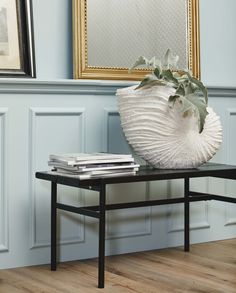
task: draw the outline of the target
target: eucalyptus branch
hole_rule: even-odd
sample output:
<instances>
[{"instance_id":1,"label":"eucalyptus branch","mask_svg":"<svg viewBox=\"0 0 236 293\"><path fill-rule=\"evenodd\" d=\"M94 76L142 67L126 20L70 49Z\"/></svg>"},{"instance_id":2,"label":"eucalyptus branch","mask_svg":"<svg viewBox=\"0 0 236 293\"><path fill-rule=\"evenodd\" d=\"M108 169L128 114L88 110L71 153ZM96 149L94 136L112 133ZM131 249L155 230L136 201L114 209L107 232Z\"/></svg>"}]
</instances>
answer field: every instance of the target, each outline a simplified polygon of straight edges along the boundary
<instances>
[{"instance_id":1,"label":"eucalyptus branch","mask_svg":"<svg viewBox=\"0 0 236 293\"><path fill-rule=\"evenodd\" d=\"M130 69L129 72L140 66L145 66L150 69L152 69L152 73L144 78L136 89L147 88L147 87L165 85L171 86L176 90L175 95L169 96L169 106L170 108L174 107L176 100L181 101L183 117L185 117L193 112L198 115L199 119L199 133L203 130L204 125L207 114L208 94L206 88L201 81L192 76L192 73L188 70L178 70L177 64L179 60L179 56L174 56L168 48L163 61L160 60L154 56L149 61L145 56L140 56L134 64ZM203 96L202 98L201 93Z\"/></svg>"}]
</instances>

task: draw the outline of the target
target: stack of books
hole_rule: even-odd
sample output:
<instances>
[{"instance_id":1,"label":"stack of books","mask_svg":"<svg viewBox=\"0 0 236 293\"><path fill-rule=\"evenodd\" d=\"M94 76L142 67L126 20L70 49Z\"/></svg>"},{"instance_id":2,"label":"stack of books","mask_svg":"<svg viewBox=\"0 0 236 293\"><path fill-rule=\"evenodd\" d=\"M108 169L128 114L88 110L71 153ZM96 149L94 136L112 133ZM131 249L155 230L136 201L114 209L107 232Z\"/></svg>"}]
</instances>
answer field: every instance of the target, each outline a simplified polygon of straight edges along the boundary
<instances>
[{"instance_id":1,"label":"stack of books","mask_svg":"<svg viewBox=\"0 0 236 293\"><path fill-rule=\"evenodd\" d=\"M75 176L80 179L87 179L95 177L119 176L122 175L134 175L139 169L140 165L135 163L132 155L126 154L95 153L87 154L89 153L71 153L69 154L58 154L60 155L53 154L49 156L48 165L52 167L52 171L54 174L69 175Z\"/></svg>"}]
</instances>

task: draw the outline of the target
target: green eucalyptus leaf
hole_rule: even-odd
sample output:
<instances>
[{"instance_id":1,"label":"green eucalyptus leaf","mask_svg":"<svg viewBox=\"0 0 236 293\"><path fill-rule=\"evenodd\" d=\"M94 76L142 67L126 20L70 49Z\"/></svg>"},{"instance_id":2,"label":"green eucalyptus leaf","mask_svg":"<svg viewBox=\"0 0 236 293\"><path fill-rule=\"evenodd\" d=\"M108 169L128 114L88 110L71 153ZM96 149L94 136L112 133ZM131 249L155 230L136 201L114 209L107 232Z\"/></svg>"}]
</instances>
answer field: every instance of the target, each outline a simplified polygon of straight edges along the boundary
<instances>
[{"instance_id":1,"label":"green eucalyptus leaf","mask_svg":"<svg viewBox=\"0 0 236 293\"><path fill-rule=\"evenodd\" d=\"M199 116L199 128L200 132L202 132L206 117L208 113L206 107L207 109L207 105L204 97L199 97L198 95L194 94L188 94L190 95L186 95L185 98L187 100L191 103L197 108Z\"/></svg>"},{"instance_id":2,"label":"green eucalyptus leaf","mask_svg":"<svg viewBox=\"0 0 236 293\"><path fill-rule=\"evenodd\" d=\"M153 57L149 60L145 57L144 56L140 56L136 61L132 67L130 68L128 72L131 73L134 68L135 70L135 68L143 65L149 68L150 67L154 68L159 67L161 72L162 68L162 64L161 61L154 56L155 57Z\"/></svg>"},{"instance_id":3,"label":"green eucalyptus leaf","mask_svg":"<svg viewBox=\"0 0 236 293\"><path fill-rule=\"evenodd\" d=\"M181 112L183 113L183 117L190 115L188 114L193 112L197 114L198 116L199 128L199 132L202 132L206 117L208 113L206 109L206 103L204 98L194 94L184 95L186 96L176 94L169 97L168 104L170 108L173 108L176 102L178 101L181 106Z\"/></svg>"},{"instance_id":4,"label":"green eucalyptus leaf","mask_svg":"<svg viewBox=\"0 0 236 293\"><path fill-rule=\"evenodd\" d=\"M176 55L176 56L173 55L170 49L168 49L166 53L165 53L163 65L166 69L175 68L177 68L177 64L179 60L179 56Z\"/></svg>"},{"instance_id":5,"label":"green eucalyptus leaf","mask_svg":"<svg viewBox=\"0 0 236 293\"><path fill-rule=\"evenodd\" d=\"M156 67L154 71L154 75L159 79L161 78L161 74L162 72L160 68L161 67Z\"/></svg>"},{"instance_id":6,"label":"green eucalyptus leaf","mask_svg":"<svg viewBox=\"0 0 236 293\"><path fill-rule=\"evenodd\" d=\"M181 111L183 112L183 117L186 117L189 113L196 112L197 112L197 110L196 106L192 103L185 97L181 96L183 97L180 97L180 102L182 105Z\"/></svg>"},{"instance_id":7,"label":"green eucalyptus leaf","mask_svg":"<svg viewBox=\"0 0 236 293\"><path fill-rule=\"evenodd\" d=\"M134 89L137 90L141 88L146 88L144 89L154 86L165 86L165 83L163 81L156 79L151 79L147 77L138 85L139 86Z\"/></svg>"},{"instance_id":8,"label":"green eucalyptus leaf","mask_svg":"<svg viewBox=\"0 0 236 293\"><path fill-rule=\"evenodd\" d=\"M148 59L148 63L147 66L156 67L156 57L155 56L153 57L149 60Z\"/></svg>"},{"instance_id":9,"label":"green eucalyptus leaf","mask_svg":"<svg viewBox=\"0 0 236 293\"><path fill-rule=\"evenodd\" d=\"M196 92L196 88L192 85L192 83L188 81L188 83L187 81L184 85L185 90L185 94L188 95L192 94Z\"/></svg>"},{"instance_id":10,"label":"green eucalyptus leaf","mask_svg":"<svg viewBox=\"0 0 236 293\"><path fill-rule=\"evenodd\" d=\"M141 82L135 89L136 90L142 88L144 86L150 84L148 83L152 83L150 82L154 80L149 77L151 76L148 76L144 78Z\"/></svg>"},{"instance_id":11,"label":"green eucalyptus leaf","mask_svg":"<svg viewBox=\"0 0 236 293\"><path fill-rule=\"evenodd\" d=\"M208 93L206 88L201 81L200 81L192 76L187 72L187 76L188 76L189 80L192 84L192 87L196 86L196 88L202 92L206 102L207 105L208 103Z\"/></svg>"},{"instance_id":12,"label":"green eucalyptus leaf","mask_svg":"<svg viewBox=\"0 0 236 293\"><path fill-rule=\"evenodd\" d=\"M197 111L197 107L187 99L186 98L185 96L177 95L173 95L175 96L170 96L169 99L168 103L170 108L173 108L175 103L178 102L181 106L181 111L183 115L183 117L185 117L190 113L194 112L198 113Z\"/></svg>"},{"instance_id":13,"label":"green eucalyptus leaf","mask_svg":"<svg viewBox=\"0 0 236 293\"><path fill-rule=\"evenodd\" d=\"M178 80L174 77L172 72L169 68L168 70L163 70L162 72L162 76L166 81L171 82L178 86L179 84Z\"/></svg>"},{"instance_id":14,"label":"green eucalyptus leaf","mask_svg":"<svg viewBox=\"0 0 236 293\"><path fill-rule=\"evenodd\" d=\"M173 108L175 103L178 98L180 98L180 96L178 95L172 95L170 96L169 97L168 102L168 106L171 108Z\"/></svg>"},{"instance_id":15,"label":"green eucalyptus leaf","mask_svg":"<svg viewBox=\"0 0 236 293\"><path fill-rule=\"evenodd\" d=\"M154 56L154 57L151 58L148 62L148 66L151 67L156 68L156 67L160 68L161 71L162 69L162 62Z\"/></svg>"},{"instance_id":16,"label":"green eucalyptus leaf","mask_svg":"<svg viewBox=\"0 0 236 293\"><path fill-rule=\"evenodd\" d=\"M179 95L184 96L185 94L185 88L183 84L180 84L176 91L176 95Z\"/></svg>"},{"instance_id":17,"label":"green eucalyptus leaf","mask_svg":"<svg viewBox=\"0 0 236 293\"><path fill-rule=\"evenodd\" d=\"M186 117L188 115L189 111L194 112L196 112L196 106L189 101L185 96L184 96L177 95L169 97L172 99L169 102L170 105L172 102L172 108L177 101L181 106L181 112L182 112L184 117Z\"/></svg>"},{"instance_id":18,"label":"green eucalyptus leaf","mask_svg":"<svg viewBox=\"0 0 236 293\"><path fill-rule=\"evenodd\" d=\"M141 65L145 65L148 66L149 64L149 60L143 56L140 56L136 61L133 66L129 69L129 73L133 72L132 71L132 70Z\"/></svg>"}]
</instances>

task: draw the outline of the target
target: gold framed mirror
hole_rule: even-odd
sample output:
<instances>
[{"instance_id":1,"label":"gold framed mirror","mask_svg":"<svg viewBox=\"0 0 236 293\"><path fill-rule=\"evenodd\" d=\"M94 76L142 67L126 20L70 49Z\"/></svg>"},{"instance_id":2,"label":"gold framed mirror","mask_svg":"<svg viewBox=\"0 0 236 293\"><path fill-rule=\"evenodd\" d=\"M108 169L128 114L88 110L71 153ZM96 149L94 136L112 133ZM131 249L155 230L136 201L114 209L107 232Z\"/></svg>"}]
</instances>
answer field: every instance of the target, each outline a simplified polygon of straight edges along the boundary
<instances>
[{"instance_id":1,"label":"gold framed mirror","mask_svg":"<svg viewBox=\"0 0 236 293\"><path fill-rule=\"evenodd\" d=\"M191 69L195 77L200 78L199 11L199 5L198 0L86 0L73 0L73 70L75 79L96 79L119 80L141 80L149 71L145 69L136 69L132 73L128 73L128 69L140 55L150 58L154 56L161 58L168 48L175 54L180 56L179 68Z\"/></svg>"}]
</instances>

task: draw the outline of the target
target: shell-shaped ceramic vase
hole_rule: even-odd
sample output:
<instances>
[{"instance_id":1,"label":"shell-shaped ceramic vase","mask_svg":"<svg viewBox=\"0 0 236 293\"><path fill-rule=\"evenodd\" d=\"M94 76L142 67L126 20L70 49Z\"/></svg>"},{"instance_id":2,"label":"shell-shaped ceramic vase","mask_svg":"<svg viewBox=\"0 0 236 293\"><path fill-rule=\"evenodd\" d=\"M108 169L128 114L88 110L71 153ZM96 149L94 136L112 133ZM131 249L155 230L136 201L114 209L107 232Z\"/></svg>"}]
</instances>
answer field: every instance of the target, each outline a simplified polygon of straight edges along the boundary
<instances>
[{"instance_id":1,"label":"shell-shaped ceramic vase","mask_svg":"<svg viewBox=\"0 0 236 293\"><path fill-rule=\"evenodd\" d=\"M185 117L181 111L181 106L177 101L172 109L168 105L168 98L176 92L174 88L167 86L153 86L145 89L143 88L135 90L136 85L129 87L117 90L119 112L122 126L125 136L128 142L133 148L136 153L151 165L156 168L168 169L195 168L211 159L219 147L222 141L222 126L218 115L209 107L207 108L208 114L206 117L203 130L199 133L198 119L197 115L193 112Z\"/></svg>"}]
</instances>

